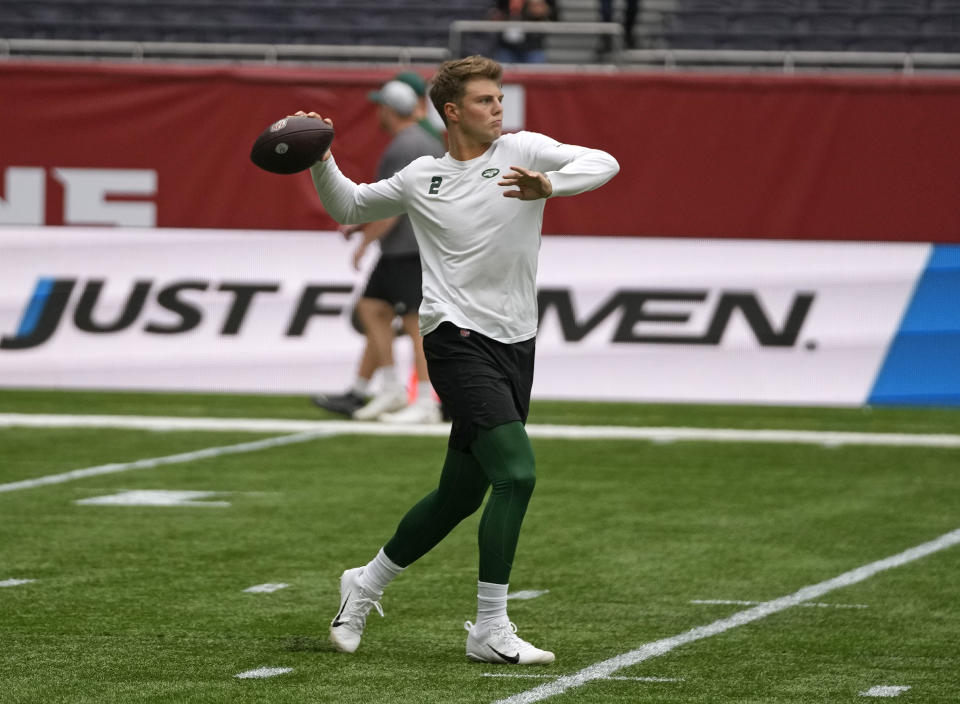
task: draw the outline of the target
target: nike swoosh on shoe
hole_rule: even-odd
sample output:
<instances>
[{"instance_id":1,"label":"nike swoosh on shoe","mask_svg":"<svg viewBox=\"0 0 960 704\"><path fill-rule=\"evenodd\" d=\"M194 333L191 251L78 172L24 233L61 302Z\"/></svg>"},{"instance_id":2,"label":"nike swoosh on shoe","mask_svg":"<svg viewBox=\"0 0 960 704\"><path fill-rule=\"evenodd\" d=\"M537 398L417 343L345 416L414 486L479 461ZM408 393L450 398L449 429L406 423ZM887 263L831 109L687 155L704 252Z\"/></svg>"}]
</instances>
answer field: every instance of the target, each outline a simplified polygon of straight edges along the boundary
<instances>
[{"instance_id":1,"label":"nike swoosh on shoe","mask_svg":"<svg viewBox=\"0 0 960 704\"><path fill-rule=\"evenodd\" d=\"M340 621L340 617L342 614L349 599L351 594L349 592L344 600L340 610L331 624L332 627L337 627L349 622L345 621Z\"/></svg>"},{"instance_id":2,"label":"nike swoosh on shoe","mask_svg":"<svg viewBox=\"0 0 960 704\"><path fill-rule=\"evenodd\" d=\"M501 658L506 662L512 664L518 664L520 659L519 652L512 656L505 655L494 648L488 645L488 646L495 654Z\"/></svg>"}]
</instances>

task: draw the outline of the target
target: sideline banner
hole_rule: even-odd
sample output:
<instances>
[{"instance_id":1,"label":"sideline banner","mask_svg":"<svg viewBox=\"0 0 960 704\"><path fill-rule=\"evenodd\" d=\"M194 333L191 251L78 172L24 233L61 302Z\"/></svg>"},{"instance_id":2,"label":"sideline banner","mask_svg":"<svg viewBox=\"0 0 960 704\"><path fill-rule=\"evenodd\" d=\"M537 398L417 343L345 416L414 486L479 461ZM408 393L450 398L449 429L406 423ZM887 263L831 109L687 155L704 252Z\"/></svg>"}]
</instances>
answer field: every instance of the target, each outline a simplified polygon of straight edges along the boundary
<instances>
[{"instance_id":1,"label":"sideline banner","mask_svg":"<svg viewBox=\"0 0 960 704\"><path fill-rule=\"evenodd\" d=\"M70 228L0 229L0 385L76 388L121 388L289 392L337 390L349 384L361 351L362 337L353 330L350 319L359 275L350 265L353 248L338 232L296 232Z\"/></svg>"},{"instance_id":2,"label":"sideline banner","mask_svg":"<svg viewBox=\"0 0 960 704\"><path fill-rule=\"evenodd\" d=\"M960 309L960 247L917 244L816 243L730 240L683 240L588 237L544 237L539 282L541 315L535 398L831 405L857 405L869 402L960 403ZM350 322L356 286L364 277L349 266L353 246L335 232L239 231L72 228L6 228L0 236L0 386L304 393L342 390L353 376L363 341ZM409 344L401 337L396 346L401 369L410 369ZM918 363L931 372L920 377L908 371Z\"/></svg>"}]
</instances>

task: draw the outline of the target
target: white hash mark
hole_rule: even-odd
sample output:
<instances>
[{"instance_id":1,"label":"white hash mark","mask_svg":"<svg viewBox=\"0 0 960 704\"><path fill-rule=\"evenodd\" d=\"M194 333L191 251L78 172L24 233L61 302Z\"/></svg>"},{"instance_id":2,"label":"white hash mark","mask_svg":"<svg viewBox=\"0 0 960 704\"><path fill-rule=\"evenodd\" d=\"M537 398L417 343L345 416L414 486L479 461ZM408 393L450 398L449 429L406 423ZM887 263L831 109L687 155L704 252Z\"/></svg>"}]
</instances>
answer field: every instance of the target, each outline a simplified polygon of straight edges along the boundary
<instances>
[{"instance_id":1,"label":"white hash mark","mask_svg":"<svg viewBox=\"0 0 960 704\"><path fill-rule=\"evenodd\" d=\"M292 672L293 668L292 668L263 667L239 673L234 677L237 678L245 679L252 678L268 678L287 673Z\"/></svg>"},{"instance_id":2,"label":"white hash mark","mask_svg":"<svg viewBox=\"0 0 960 704\"><path fill-rule=\"evenodd\" d=\"M290 585L286 583L265 583L263 584L255 585L243 590L245 593L270 593L289 587Z\"/></svg>"},{"instance_id":3,"label":"white hash mark","mask_svg":"<svg viewBox=\"0 0 960 704\"><path fill-rule=\"evenodd\" d=\"M6 580L0 581L0 587L12 587L35 582L38 580L32 579L8 579Z\"/></svg>"},{"instance_id":4,"label":"white hash mark","mask_svg":"<svg viewBox=\"0 0 960 704\"><path fill-rule=\"evenodd\" d=\"M543 590L525 590L509 593L507 596L508 599L519 600L530 600L549 593L549 589Z\"/></svg>"},{"instance_id":5,"label":"white hash mark","mask_svg":"<svg viewBox=\"0 0 960 704\"><path fill-rule=\"evenodd\" d=\"M186 507L227 507L231 504L226 501L204 501L209 498L224 493L213 491L168 490L130 490L111 495L101 496L78 500L73 503L82 505L119 506Z\"/></svg>"},{"instance_id":6,"label":"white hash mark","mask_svg":"<svg viewBox=\"0 0 960 704\"><path fill-rule=\"evenodd\" d=\"M858 693L864 697L896 697L912 688L910 686L896 685L880 685L872 687L868 690Z\"/></svg>"}]
</instances>

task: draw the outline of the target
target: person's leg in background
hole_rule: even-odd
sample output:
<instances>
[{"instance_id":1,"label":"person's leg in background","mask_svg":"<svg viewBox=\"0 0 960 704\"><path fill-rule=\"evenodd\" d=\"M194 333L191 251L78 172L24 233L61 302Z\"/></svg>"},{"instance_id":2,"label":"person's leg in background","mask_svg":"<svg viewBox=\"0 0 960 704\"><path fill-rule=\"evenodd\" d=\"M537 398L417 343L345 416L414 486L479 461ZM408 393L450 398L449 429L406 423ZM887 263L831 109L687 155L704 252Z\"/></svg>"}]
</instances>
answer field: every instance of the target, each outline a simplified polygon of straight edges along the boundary
<instances>
[{"instance_id":1,"label":"person's leg in background","mask_svg":"<svg viewBox=\"0 0 960 704\"><path fill-rule=\"evenodd\" d=\"M636 21L640 10L640 0L625 0L623 24L624 34L624 48L635 48L636 44L634 33ZM614 13L613 0L600 0L600 21L605 22L614 22ZM601 41L600 55L608 54L612 51L613 45L610 35L604 35Z\"/></svg>"},{"instance_id":2,"label":"person's leg in background","mask_svg":"<svg viewBox=\"0 0 960 704\"><path fill-rule=\"evenodd\" d=\"M636 22L639 12L639 0L626 0L626 4L624 22L624 33L625 47L630 49L635 48L636 44L634 33Z\"/></svg>"},{"instance_id":3,"label":"person's leg in background","mask_svg":"<svg viewBox=\"0 0 960 704\"><path fill-rule=\"evenodd\" d=\"M318 394L311 397L311 401L318 407L331 412L352 417L354 412L366 405L370 400L370 386L372 378L379 365L374 348L365 339L363 352L357 370L355 379L346 392L339 394Z\"/></svg>"},{"instance_id":4,"label":"person's leg in background","mask_svg":"<svg viewBox=\"0 0 960 704\"><path fill-rule=\"evenodd\" d=\"M419 317L417 313L409 313L402 316L401 320L403 329L411 340L417 381L416 396L415 400L404 409L391 413L384 414L379 419L386 423L405 424L432 423L439 423L442 419L442 415L439 402L435 396L434 391L429 379L429 373L423 349L423 341L419 332Z\"/></svg>"},{"instance_id":5,"label":"person's leg in background","mask_svg":"<svg viewBox=\"0 0 960 704\"><path fill-rule=\"evenodd\" d=\"M365 405L354 412L353 417L359 420L375 420L385 413L399 410L405 407L407 398L405 388L394 363L393 350L393 342L395 335L393 328L395 313L393 305L385 300L364 296L357 303L357 313L365 332L367 349L370 350L377 364L377 370L381 375L381 387L377 394Z\"/></svg>"}]
</instances>

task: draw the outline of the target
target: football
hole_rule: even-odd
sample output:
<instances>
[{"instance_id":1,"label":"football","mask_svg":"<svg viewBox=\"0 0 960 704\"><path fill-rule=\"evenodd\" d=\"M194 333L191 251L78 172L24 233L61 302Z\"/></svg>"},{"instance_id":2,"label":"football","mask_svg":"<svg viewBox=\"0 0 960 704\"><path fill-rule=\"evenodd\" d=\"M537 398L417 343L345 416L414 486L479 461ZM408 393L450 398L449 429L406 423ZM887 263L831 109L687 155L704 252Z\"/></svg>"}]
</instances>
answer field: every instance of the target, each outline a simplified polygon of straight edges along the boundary
<instances>
[{"instance_id":1,"label":"football","mask_svg":"<svg viewBox=\"0 0 960 704\"><path fill-rule=\"evenodd\" d=\"M284 174L293 174L307 169L320 159L333 142L334 129L321 119L304 116L289 116L275 122L266 128L256 139L251 150L250 158L255 165L271 173Z\"/></svg>"}]
</instances>

